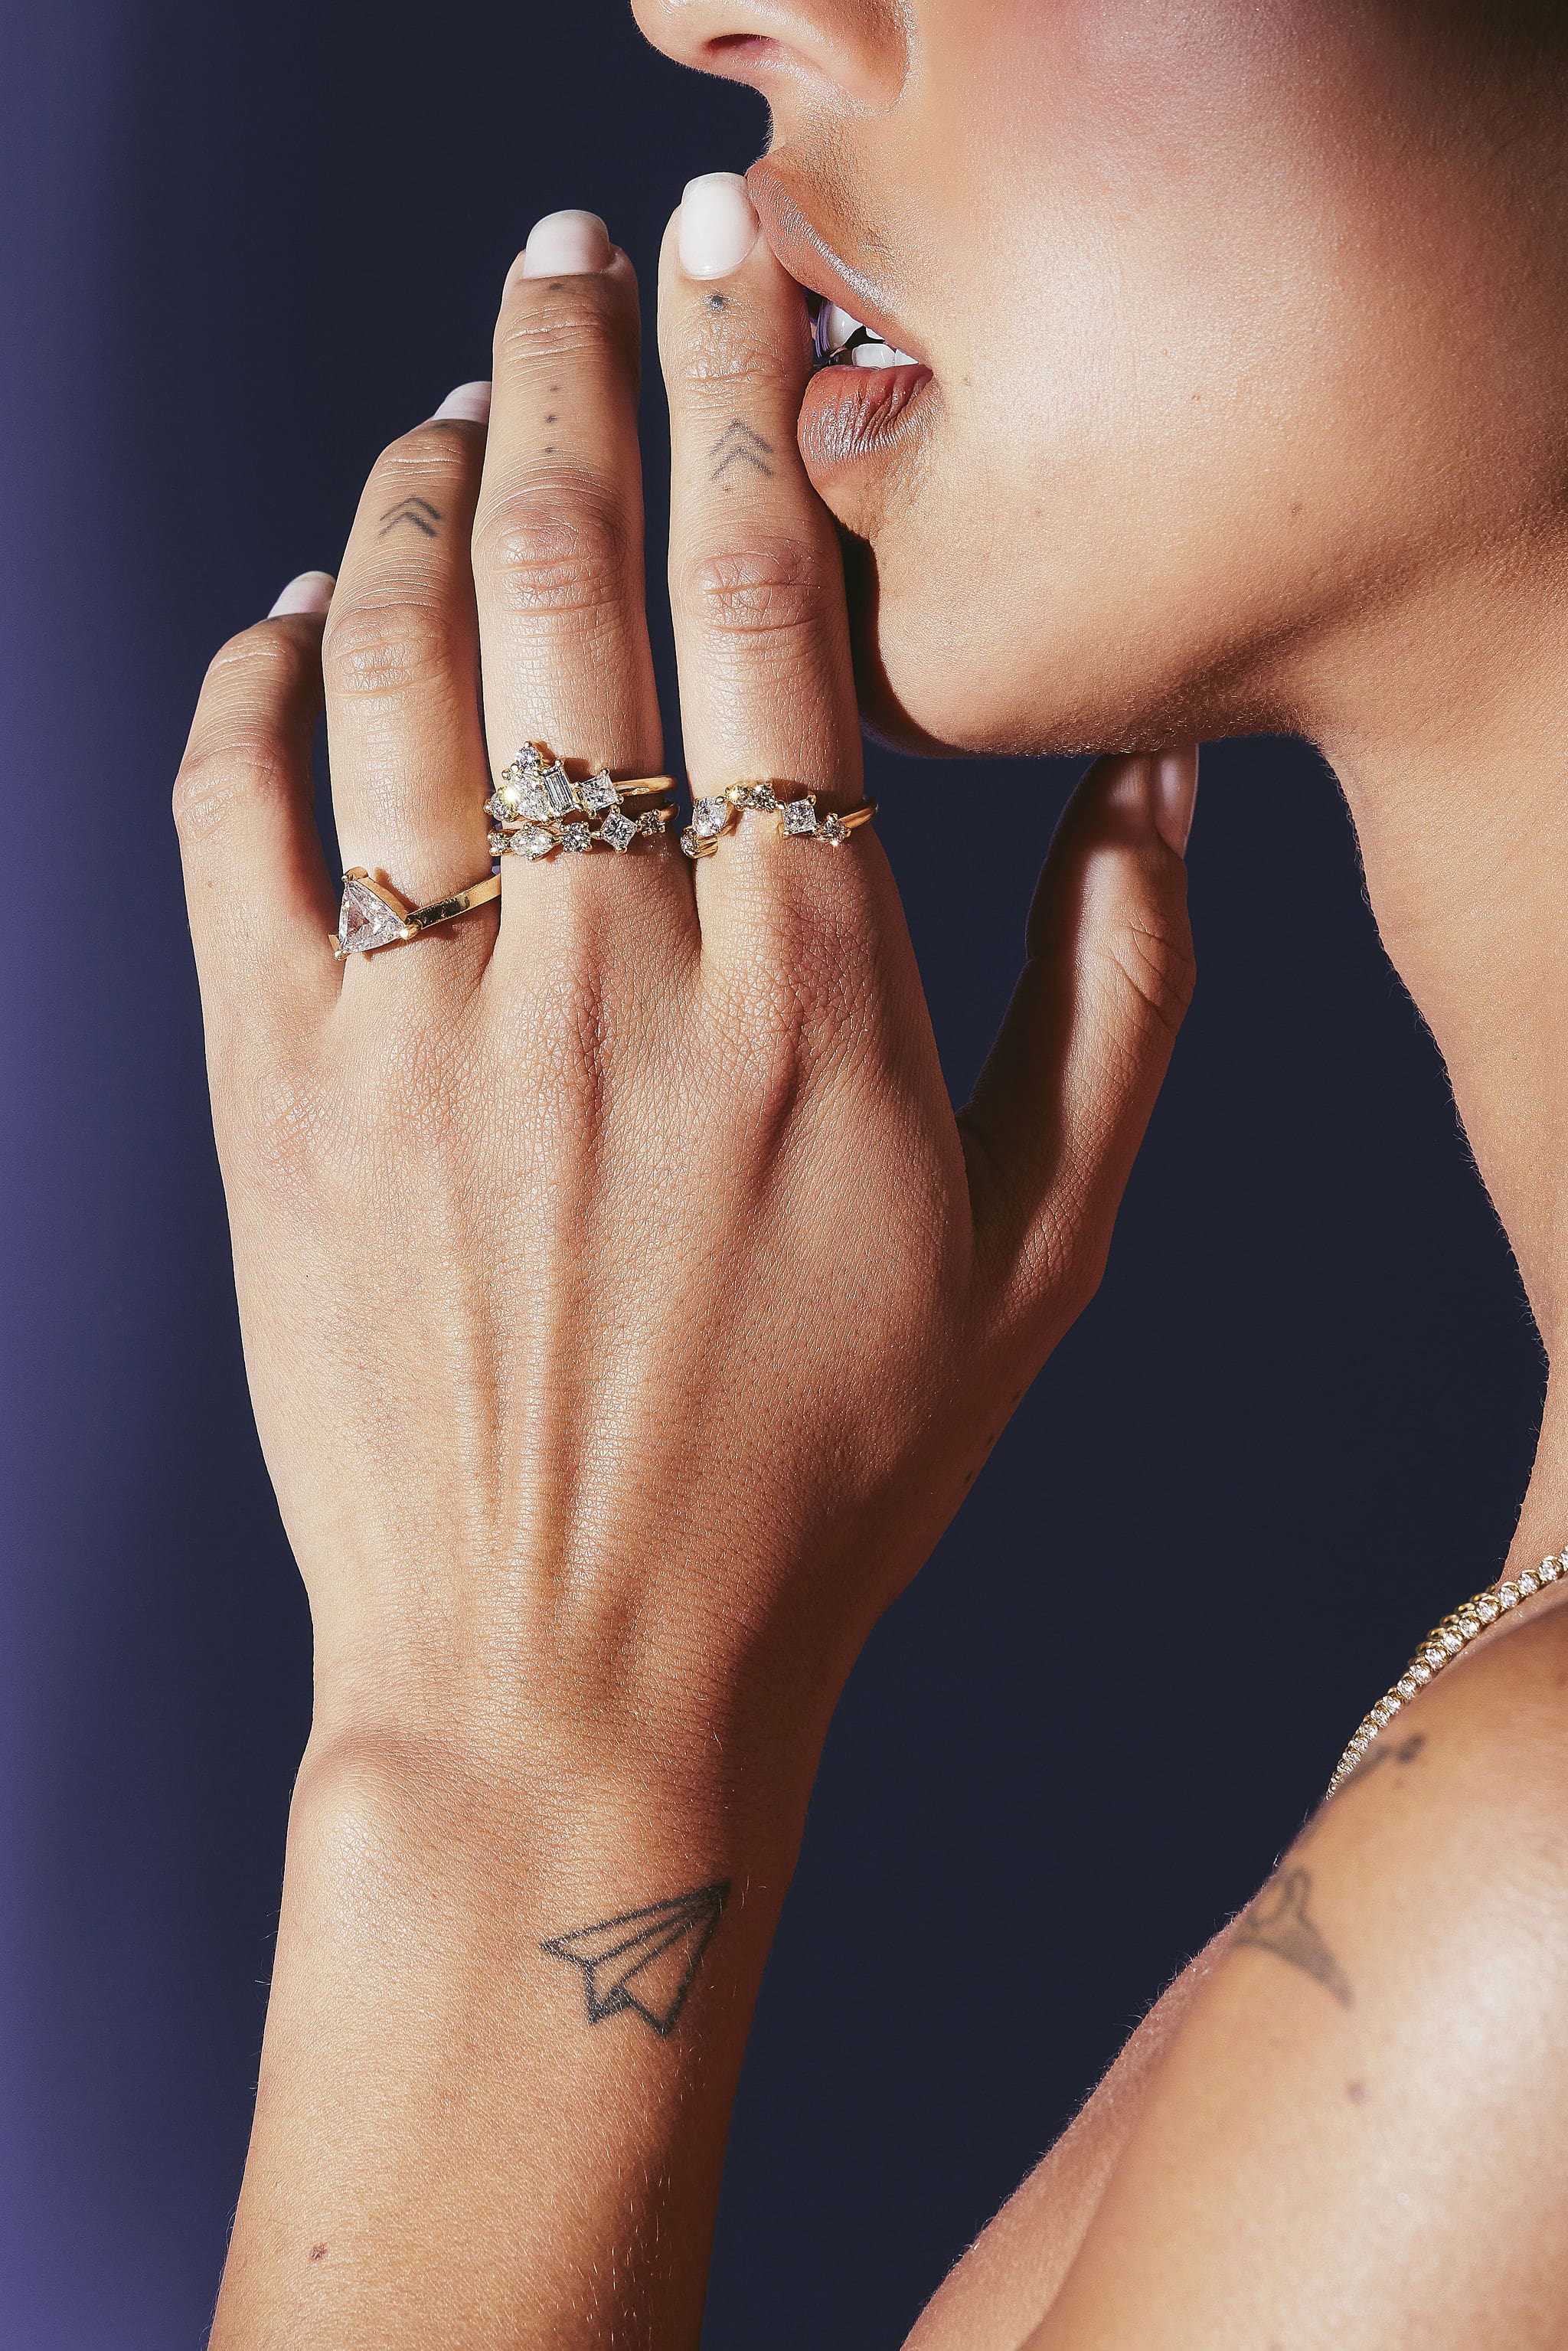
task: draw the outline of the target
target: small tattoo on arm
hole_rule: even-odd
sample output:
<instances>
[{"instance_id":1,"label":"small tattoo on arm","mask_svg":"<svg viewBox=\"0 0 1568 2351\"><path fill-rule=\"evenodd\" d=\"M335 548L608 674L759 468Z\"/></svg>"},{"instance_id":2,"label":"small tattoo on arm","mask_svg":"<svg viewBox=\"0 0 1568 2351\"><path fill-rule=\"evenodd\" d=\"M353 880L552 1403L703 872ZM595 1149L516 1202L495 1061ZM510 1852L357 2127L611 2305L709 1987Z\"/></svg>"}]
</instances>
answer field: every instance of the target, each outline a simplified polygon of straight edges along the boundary
<instances>
[{"instance_id":1,"label":"small tattoo on arm","mask_svg":"<svg viewBox=\"0 0 1568 2351\"><path fill-rule=\"evenodd\" d=\"M1244 1916L1236 1934L1237 1944L1271 1952L1319 1982L1343 2006L1351 2006L1353 1996L1350 1981L1307 1911L1312 1879L1304 1868L1296 1867L1273 1879Z\"/></svg>"},{"instance_id":2,"label":"small tattoo on arm","mask_svg":"<svg viewBox=\"0 0 1568 2351\"><path fill-rule=\"evenodd\" d=\"M382 517L382 527L377 537L384 538L402 523L407 523L424 535L433 538L438 535L434 527L442 518L441 513L427 501L415 496L410 496L387 511Z\"/></svg>"},{"instance_id":3,"label":"small tattoo on arm","mask_svg":"<svg viewBox=\"0 0 1568 2351\"><path fill-rule=\"evenodd\" d=\"M545 1954L578 1966L583 1972L588 2021L592 2024L632 2010L664 2039L672 2033L729 1893L730 1881L722 1881L548 1938L539 1947Z\"/></svg>"},{"instance_id":4,"label":"small tattoo on arm","mask_svg":"<svg viewBox=\"0 0 1568 2351\"><path fill-rule=\"evenodd\" d=\"M774 453L773 444L737 418L733 421L709 452L710 459L716 460L709 480L717 481L737 464L748 465L763 475L771 476L774 469L767 461Z\"/></svg>"}]
</instances>

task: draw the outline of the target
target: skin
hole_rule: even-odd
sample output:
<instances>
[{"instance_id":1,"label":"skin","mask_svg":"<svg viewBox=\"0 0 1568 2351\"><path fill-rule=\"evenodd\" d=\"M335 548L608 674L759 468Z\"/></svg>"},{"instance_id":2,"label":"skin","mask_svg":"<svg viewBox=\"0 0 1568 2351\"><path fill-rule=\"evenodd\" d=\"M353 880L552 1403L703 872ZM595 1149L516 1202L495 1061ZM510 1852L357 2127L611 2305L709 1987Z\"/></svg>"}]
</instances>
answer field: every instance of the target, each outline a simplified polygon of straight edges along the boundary
<instances>
[{"instance_id":1,"label":"skin","mask_svg":"<svg viewBox=\"0 0 1568 2351\"><path fill-rule=\"evenodd\" d=\"M536 736L627 776L656 771L662 744L643 614L632 275L607 245L570 272L511 275L501 301L491 422L427 423L386 452L368 486L329 609L260 622L214 664L176 793L249 1366L261 1433L317 1624L318 1710L296 1797L255 2134L213 2338L221 2347L695 2343L729 2101L827 1719L866 1630L926 1555L1030 1378L1088 1297L1192 980L1182 861L1193 776L1186 755L1102 759L1079 790L1042 879L1019 993L973 1105L953 1117L890 875L871 831L835 852L747 819L694 871L666 844L505 867L502 901L413 945L332 965L333 895L308 820L308 737L324 690L342 850L422 902L484 871L486 751ZM926 0L642 0L643 28L688 63L756 80L775 111L771 154L750 176L767 236L719 277L694 278L666 244L658 322L674 430L672 587L693 787L766 773L859 798L857 689L881 727L915 744L1145 750L1244 726L1296 726L1324 747L1352 802L1384 937L1434 1032L1550 1351L1568 1270L1562 1163L1568 435L1568 58L1548 18L1459 7ZM1437 1681L1137 2032L1104 2085L918 2322L916 2351L1549 2348L1568 2333L1560 2181L1568 2154L1568 1617L1543 1595ZM669 2034L627 2006L590 2022L595 1979L560 1938L667 1898L716 1888ZM809 377L805 305L781 262L916 357L876 394ZM1511 1567L1562 1541L1568 1520L1562 1392L1555 1377ZM737 421L763 461L715 467ZM431 528L387 526L413 496Z\"/></svg>"}]
</instances>

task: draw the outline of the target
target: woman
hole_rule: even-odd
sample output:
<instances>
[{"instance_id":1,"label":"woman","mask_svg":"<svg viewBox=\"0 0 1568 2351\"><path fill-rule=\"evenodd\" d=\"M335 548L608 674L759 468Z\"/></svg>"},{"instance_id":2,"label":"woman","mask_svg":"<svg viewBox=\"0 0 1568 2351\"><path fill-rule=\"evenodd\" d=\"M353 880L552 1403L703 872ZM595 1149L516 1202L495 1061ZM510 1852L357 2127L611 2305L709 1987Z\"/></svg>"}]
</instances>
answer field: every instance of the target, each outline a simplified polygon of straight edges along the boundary
<instances>
[{"instance_id":1,"label":"woman","mask_svg":"<svg viewBox=\"0 0 1568 2351\"><path fill-rule=\"evenodd\" d=\"M375 467L336 582L307 574L214 664L177 792L253 1390L317 1628L317 1719L297 1792L256 2128L213 2340L221 2346L695 2341L729 2099L828 1717L866 1630L925 1558L1032 1374L1088 1297L1191 983L1183 869L1200 735L1292 726L1322 746L1351 799L1385 941L1434 1031L1550 1351L1565 1271L1559 1031L1568 391L1568 30L1545 11L1321 0L1042 7L1000 0L642 0L643 28L692 65L755 80L776 116L765 162L692 183L665 246L658 306L674 442L671 572L695 855L673 838L643 611L632 276L592 214L542 220L503 292L492 389L465 385ZM1568 2142L1565 1624L1534 1563L1568 1529L1556 1383L1505 1591L1434 1654L1257 1902L1186 1972L915 2327L916 2346L1557 2346L1568 2334L1560 2177ZM1101 751L1052 847L1016 998L972 1105L953 1120L892 883L861 801L852 622L862 701L880 730L916 747ZM308 819L308 742L324 682L346 885L340 908Z\"/></svg>"}]
</instances>

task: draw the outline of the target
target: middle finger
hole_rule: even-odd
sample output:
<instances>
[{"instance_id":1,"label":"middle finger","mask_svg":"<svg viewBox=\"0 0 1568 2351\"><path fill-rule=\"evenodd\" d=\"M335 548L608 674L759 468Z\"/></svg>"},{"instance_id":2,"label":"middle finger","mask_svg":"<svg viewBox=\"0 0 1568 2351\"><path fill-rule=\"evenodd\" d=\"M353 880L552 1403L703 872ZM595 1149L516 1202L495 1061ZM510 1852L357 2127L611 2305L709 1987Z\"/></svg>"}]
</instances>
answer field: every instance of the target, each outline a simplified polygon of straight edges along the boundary
<instances>
[{"instance_id":1,"label":"middle finger","mask_svg":"<svg viewBox=\"0 0 1568 2351\"><path fill-rule=\"evenodd\" d=\"M527 741L545 741L556 758L607 766L618 778L657 772L663 742L644 608L641 466L637 433L639 327L635 276L594 214L570 212L538 223L507 279L496 333L493 407L474 538L486 725L493 769L498 772ZM528 882L527 901L537 911L570 889L573 904L626 893L633 870L669 871L666 844L639 841L626 858L595 851L591 859L551 859L556 876L517 871L527 861L503 860L509 897Z\"/></svg>"}]
</instances>

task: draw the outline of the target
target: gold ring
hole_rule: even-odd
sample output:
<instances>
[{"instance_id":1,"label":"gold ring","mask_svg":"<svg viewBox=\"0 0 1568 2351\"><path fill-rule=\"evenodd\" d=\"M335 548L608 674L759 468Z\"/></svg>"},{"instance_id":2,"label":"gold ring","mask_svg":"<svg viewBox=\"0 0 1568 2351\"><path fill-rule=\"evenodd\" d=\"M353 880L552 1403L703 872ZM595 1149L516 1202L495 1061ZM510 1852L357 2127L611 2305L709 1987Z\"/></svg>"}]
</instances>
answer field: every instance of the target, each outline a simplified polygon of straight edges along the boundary
<instances>
[{"instance_id":1,"label":"gold ring","mask_svg":"<svg viewBox=\"0 0 1568 2351\"><path fill-rule=\"evenodd\" d=\"M815 792L782 799L775 784L766 781L742 781L728 786L723 793L694 799L692 820L681 834L682 848L693 859L714 855L719 839L746 810L777 816L776 831L786 837L814 840L834 848L842 846L853 831L875 818L877 802L868 799L843 812L818 818Z\"/></svg>"},{"instance_id":2,"label":"gold ring","mask_svg":"<svg viewBox=\"0 0 1568 2351\"><path fill-rule=\"evenodd\" d=\"M660 835L673 814L667 806L654 807L633 818L617 806L595 827L582 817L519 823L487 835L491 856L520 855L535 862L556 852L583 852L599 844L623 853L640 835Z\"/></svg>"},{"instance_id":3,"label":"gold ring","mask_svg":"<svg viewBox=\"0 0 1568 2351\"><path fill-rule=\"evenodd\" d=\"M342 893L338 930L330 935L335 956L340 961L352 953L364 953L414 939L423 933L500 895L500 877L491 874L451 896L413 909L388 888L372 881L365 868L351 868L342 875Z\"/></svg>"},{"instance_id":4,"label":"gold ring","mask_svg":"<svg viewBox=\"0 0 1568 2351\"><path fill-rule=\"evenodd\" d=\"M485 804L486 811L503 831L527 825L564 827L580 818L615 814L625 799L671 793L676 789L673 778L666 777L633 778L618 784L602 767L580 780L569 779L562 761L550 758L543 743L528 742L507 768Z\"/></svg>"}]
</instances>

